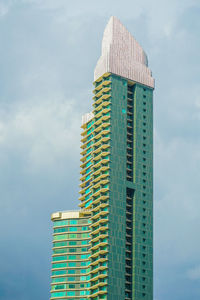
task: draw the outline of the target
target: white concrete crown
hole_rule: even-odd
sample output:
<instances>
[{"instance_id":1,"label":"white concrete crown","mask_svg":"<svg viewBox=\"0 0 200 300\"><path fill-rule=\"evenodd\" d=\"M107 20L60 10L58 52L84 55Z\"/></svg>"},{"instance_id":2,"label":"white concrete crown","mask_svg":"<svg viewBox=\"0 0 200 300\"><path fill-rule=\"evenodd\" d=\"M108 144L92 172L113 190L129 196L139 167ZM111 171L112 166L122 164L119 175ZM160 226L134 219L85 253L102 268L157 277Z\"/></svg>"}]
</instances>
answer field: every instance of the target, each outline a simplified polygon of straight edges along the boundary
<instances>
[{"instance_id":1,"label":"white concrete crown","mask_svg":"<svg viewBox=\"0 0 200 300\"><path fill-rule=\"evenodd\" d=\"M84 114L82 117L82 125L86 124L87 123L91 120L92 120L94 116L93 112L91 112Z\"/></svg>"},{"instance_id":2,"label":"white concrete crown","mask_svg":"<svg viewBox=\"0 0 200 300\"><path fill-rule=\"evenodd\" d=\"M154 88L154 80L152 76L151 71L148 67L147 57L143 49L135 39L128 31L124 26L117 18L112 16L109 21L105 29L102 42L102 52L101 56L98 61L94 73L94 80L96 80L100 77L105 73L110 72L134 81Z\"/></svg>"},{"instance_id":3,"label":"white concrete crown","mask_svg":"<svg viewBox=\"0 0 200 300\"><path fill-rule=\"evenodd\" d=\"M73 211L65 211L55 212L51 215L51 219L52 221L57 220L68 219L79 218L80 216L80 211L76 210L71 210Z\"/></svg>"}]
</instances>

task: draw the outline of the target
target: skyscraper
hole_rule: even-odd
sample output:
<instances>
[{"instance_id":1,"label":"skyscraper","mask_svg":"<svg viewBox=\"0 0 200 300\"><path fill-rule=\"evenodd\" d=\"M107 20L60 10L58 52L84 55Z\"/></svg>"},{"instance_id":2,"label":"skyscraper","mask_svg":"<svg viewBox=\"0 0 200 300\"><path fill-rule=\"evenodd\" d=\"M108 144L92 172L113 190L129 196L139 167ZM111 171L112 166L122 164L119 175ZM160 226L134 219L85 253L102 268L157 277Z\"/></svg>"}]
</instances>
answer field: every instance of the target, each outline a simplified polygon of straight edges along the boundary
<instances>
[{"instance_id":1,"label":"skyscraper","mask_svg":"<svg viewBox=\"0 0 200 300\"><path fill-rule=\"evenodd\" d=\"M52 299L88 299L127 300L131 299L138 300L153 300L153 164L153 98L154 80L148 67L147 57L143 49L117 18L111 17L105 29L102 44L102 53L97 63L94 74L94 85L93 110L82 117L81 164L80 216L88 220L90 228L90 234L88 250L89 256L87 271L87 285L84 296L78 289L78 283L74 285L74 293L68 296L68 278L64 275L58 285L53 284ZM64 292L63 296L53 297L56 289L58 294ZM59 259L60 254L56 254L55 261ZM68 256L62 262L67 263ZM79 262L77 257L75 263Z\"/></svg>"}]
</instances>

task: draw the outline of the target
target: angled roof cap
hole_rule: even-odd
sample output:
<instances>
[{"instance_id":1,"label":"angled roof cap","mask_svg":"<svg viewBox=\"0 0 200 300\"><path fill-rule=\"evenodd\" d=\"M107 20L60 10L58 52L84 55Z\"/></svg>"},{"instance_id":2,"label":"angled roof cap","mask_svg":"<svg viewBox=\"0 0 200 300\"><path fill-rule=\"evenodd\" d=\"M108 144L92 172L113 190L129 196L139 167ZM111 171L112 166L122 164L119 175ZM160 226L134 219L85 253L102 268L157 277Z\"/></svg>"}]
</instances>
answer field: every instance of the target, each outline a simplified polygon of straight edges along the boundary
<instances>
[{"instance_id":1,"label":"angled roof cap","mask_svg":"<svg viewBox=\"0 0 200 300\"><path fill-rule=\"evenodd\" d=\"M152 76L151 71L148 67L147 57L143 49L135 39L128 31L124 26L117 18L112 16L109 21L105 29L102 42L102 52L101 56L98 61L94 73L94 80L96 80L105 73L110 72L129 79L154 88L154 80Z\"/></svg>"}]
</instances>

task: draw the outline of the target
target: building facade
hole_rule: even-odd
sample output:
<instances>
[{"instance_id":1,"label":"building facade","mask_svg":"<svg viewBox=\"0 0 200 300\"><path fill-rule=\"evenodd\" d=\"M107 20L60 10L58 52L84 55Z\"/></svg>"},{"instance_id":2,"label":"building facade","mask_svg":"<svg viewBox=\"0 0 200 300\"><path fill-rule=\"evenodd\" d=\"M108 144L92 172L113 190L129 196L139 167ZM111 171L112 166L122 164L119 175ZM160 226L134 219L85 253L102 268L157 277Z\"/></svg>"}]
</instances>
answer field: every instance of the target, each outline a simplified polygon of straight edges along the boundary
<instances>
[{"instance_id":1,"label":"building facade","mask_svg":"<svg viewBox=\"0 0 200 300\"><path fill-rule=\"evenodd\" d=\"M87 294L87 299L128 300L153 300L153 98L154 80L148 67L147 57L142 48L117 18L111 17L105 29L102 44L102 54L95 69L93 111L83 116L82 123L81 155L80 214L90 223L89 244L89 258ZM75 291L75 296L66 296L51 299L82 299Z\"/></svg>"},{"instance_id":2,"label":"building facade","mask_svg":"<svg viewBox=\"0 0 200 300\"><path fill-rule=\"evenodd\" d=\"M81 215L79 211L69 212L60 212L52 214L53 228L53 244L52 267L51 292L51 299L76 299L85 300L89 294L90 260L90 220Z\"/></svg>"}]
</instances>

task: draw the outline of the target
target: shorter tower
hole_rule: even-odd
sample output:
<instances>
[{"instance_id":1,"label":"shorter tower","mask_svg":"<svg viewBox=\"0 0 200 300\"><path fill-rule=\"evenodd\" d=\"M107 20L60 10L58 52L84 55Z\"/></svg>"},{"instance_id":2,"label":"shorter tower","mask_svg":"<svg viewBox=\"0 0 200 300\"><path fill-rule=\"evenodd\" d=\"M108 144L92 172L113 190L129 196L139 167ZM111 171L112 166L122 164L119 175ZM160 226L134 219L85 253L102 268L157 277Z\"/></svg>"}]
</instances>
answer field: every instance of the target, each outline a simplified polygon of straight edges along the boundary
<instances>
[{"instance_id":1,"label":"shorter tower","mask_svg":"<svg viewBox=\"0 0 200 300\"><path fill-rule=\"evenodd\" d=\"M67 211L65 212L57 212L52 214L53 228L53 244L52 267L51 299L73 299L86 300L89 293L89 282L90 278L89 271L90 273L89 263L90 265L89 256L90 247L89 244L90 237L89 235L90 231L89 226L90 221L87 217L82 217L79 211Z\"/></svg>"}]
</instances>

